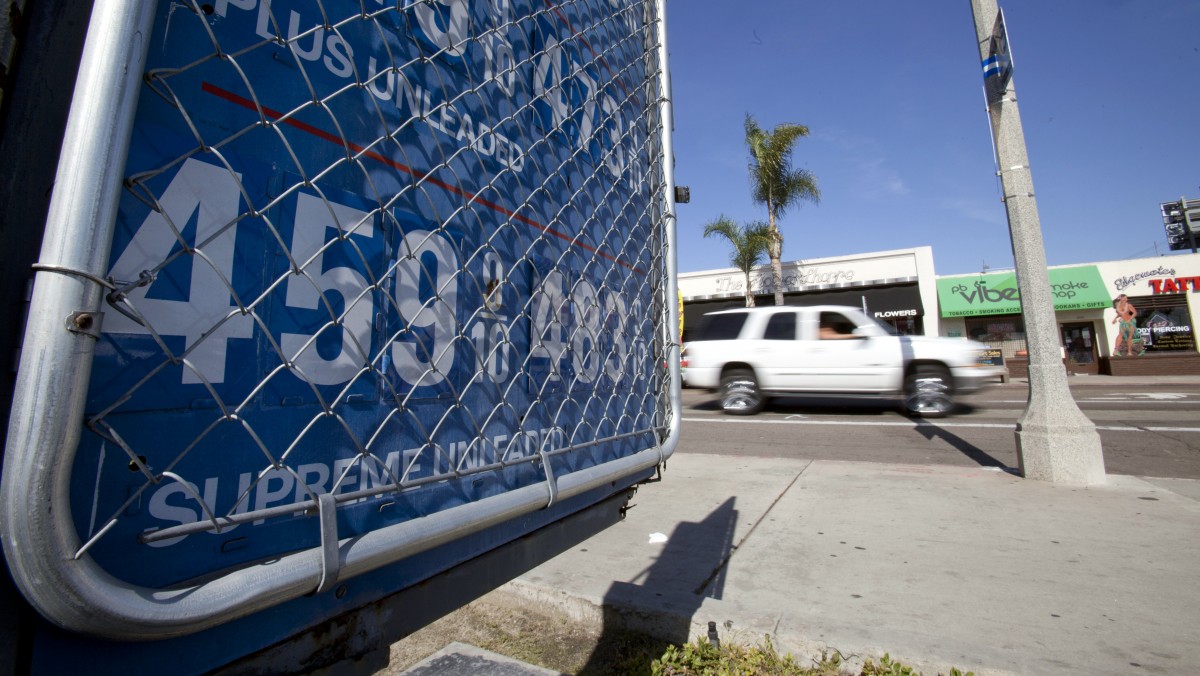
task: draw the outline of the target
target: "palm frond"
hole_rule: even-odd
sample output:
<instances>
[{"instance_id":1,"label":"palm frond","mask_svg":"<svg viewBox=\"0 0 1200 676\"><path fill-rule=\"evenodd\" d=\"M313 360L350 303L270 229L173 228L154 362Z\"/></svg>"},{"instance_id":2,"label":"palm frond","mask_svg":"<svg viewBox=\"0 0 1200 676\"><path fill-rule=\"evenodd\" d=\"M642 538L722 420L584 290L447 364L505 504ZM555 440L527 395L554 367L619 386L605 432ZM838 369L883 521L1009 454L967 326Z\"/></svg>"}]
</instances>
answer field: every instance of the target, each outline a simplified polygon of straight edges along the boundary
<instances>
[{"instance_id":1,"label":"palm frond","mask_svg":"<svg viewBox=\"0 0 1200 676\"><path fill-rule=\"evenodd\" d=\"M770 239L770 228L765 222L757 221L744 227L724 214L704 226L704 238L718 235L726 239L730 244L730 264L747 273L757 266L767 252Z\"/></svg>"},{"instance_id":2,"label":"palm frond","mask_svg":"<svg viewBox=\"0 0 1200 676\"><path fill-rule=\"evenodd\" d=\"M820 194L814 175L808 170L792 168L792 153L797 140L809 134L809 129L803 125L782 122L770 132L763 130L751 115L747 115L745 123L746 142L750 155L749 170L753 200L765 205L772 216L780 216L792 205L800 200L819 202Z\"/></svg>"}]
</instances>

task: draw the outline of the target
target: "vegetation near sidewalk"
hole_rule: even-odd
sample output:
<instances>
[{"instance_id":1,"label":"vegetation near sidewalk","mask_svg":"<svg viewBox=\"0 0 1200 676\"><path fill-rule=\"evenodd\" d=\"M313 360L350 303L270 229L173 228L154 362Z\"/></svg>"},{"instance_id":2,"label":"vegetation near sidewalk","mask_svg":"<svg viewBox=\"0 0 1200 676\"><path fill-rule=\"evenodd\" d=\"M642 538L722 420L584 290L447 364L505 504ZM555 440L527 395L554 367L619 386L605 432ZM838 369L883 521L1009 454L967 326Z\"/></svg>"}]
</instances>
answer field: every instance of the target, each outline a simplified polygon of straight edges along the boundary
<instances>
[{"instance_id":1,"label":"vegetation near sidewalk","mask_svg":"<svg viewBox=\"0 0 1200 676\"><path fill-rule=\"evenodd\" d=\"M723 644L719 647L702 638L681 647L669 646L661 658L653 663L650 671L654 676L717 675L841 676L855 672L846 670L841 656L824 654L811 666L804 666L790 653L780 654L772 644L768 636L760 645L751 647L737 644ZM891 658L886 653L877 664L867 659L858 676L919 676L920 672ZM964 673L954 668L949 676L973 676L973 672Z\"/></svg>"},{"instance_id":2,"label":"vegetation near sidewalk","mask_svg":"<svg viewBox=\"0 0 1200 676\"><path fill-rule=\"evenodd\" d=\"M918 671L885 655L877 662L868 660L858 669L836 652L815 658L780 654L767 636L757 645L747 645L756 635L733 631L721 637L718 648L703 638L683 645L690 627L685 623L672 634L681 638L673 639L629 628L617 616L607 616L600 623L572 618L554 608L497 590L476 600L391 646L388 666L374 676L398 676L406 669L455 640L561 673L588 676L699 675L858 676L917 675ZM969 676L954 669L949 676Z\"/></svg>"}]
</instances>

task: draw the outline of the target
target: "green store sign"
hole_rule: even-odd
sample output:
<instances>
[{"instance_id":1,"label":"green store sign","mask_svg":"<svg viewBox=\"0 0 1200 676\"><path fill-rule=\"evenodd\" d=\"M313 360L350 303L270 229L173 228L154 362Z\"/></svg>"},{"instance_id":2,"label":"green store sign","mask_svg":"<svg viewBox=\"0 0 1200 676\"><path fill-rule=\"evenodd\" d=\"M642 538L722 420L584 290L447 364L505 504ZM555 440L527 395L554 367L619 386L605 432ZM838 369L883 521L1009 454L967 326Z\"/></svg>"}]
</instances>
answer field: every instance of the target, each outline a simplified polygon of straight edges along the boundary
<instances>
[{"instance_id":1,"label":"green store sign","mask_svg":"<svg viewBox=\"0 0 1200 676\"><path fill-rule=\"evenodd\" d=\"M1018 313L1022 310L1015 272L938 279L936 283L940 308L942 317L959 317ZM1098 309L1111 307L1112 303L1108 290L1095 266L1074 267L1048 270L1055 311Z\"/></svg>"}]
</instances>

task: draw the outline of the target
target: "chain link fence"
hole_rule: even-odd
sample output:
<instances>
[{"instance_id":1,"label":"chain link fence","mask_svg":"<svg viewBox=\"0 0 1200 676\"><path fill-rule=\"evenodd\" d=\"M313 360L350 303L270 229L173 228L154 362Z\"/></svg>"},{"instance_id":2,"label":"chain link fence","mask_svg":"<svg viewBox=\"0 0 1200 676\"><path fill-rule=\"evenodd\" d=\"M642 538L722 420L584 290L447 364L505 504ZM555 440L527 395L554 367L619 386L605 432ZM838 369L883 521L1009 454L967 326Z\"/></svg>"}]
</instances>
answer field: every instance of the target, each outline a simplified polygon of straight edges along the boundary
<instances>
[{"instance_id":1,"label":"chain link fence","mask_svg":"<svg viewBox=\"0 0 1200 676\"><path fill-rule=\"evenodd\" d=\"M61 165L26 340L5 465L6 551L19 584L40 612L68 628L126 639L183 635L294 598L536 510L572 508L647 477L671 452L678 424L677 321L662 2L631 0L437 0L410 3L334 0L175 0L97 4L82 75L66 143L82 149ZM103 84L122 77L121 50L135 66L123 99ZM463 549L466 556L522 534L519 526Z\"/></svg>"}]
</instances>

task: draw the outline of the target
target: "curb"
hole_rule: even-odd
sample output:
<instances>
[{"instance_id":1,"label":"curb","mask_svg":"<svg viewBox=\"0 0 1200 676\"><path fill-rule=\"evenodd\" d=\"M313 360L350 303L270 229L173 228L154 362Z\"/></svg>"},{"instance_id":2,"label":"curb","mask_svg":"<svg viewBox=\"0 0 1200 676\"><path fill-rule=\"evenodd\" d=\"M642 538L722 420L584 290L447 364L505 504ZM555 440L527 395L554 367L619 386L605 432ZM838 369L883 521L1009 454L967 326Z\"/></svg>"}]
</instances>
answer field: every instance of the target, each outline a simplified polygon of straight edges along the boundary
<instances>
[{"instance_id":1,"label":"curb","mask_svg":"<svg viewBox=\"0 0 1200 676\"><path fill-rule=\"evenodd\" d=\"M678 630L682 626L689 626L687 641L694 641L708 636L708 622L694 618L703 615L703 609L691 618L665 611L658 612L619 604L608 603L601 599L585 595L574 595L562 590L546 587L517 578L510 581L493 592L502 594L516 607L543 612L549 607L565 614L573 621L596 626L606 631L611 628L644 633L656 638L672 642L679 642ZM749 645L759 644L766 635L780 653L790 653L799 660L811 659L815 663L823 655L839 654L842 658L842 669L858 674L867 659L877 660L890 650L879 646L857 646L852 650L844 650L821 641L815 641L796 636L782 636L773 630L748 626L735 628L732 620L717 623L722 637L731 637L739 643ZM949 674L954 666L965 672L972 671L978 676L1022 676L1018 672L984 667L961 666L937 659L924 659L908 655L892 655L921 674Z\"/></svg>"},{"instance_id":2,"label":"curb","mask_svg":"<svg viewBox=\"0 0 1200 676\"><path fill-rule=\"evenodd\" d=\"M654 611L606 602L602 599L583 595L574 595L561 590L549 588L519 579L514 579L497 589L530 609L551 607L568 616L570 620L605 628L615 624L615 628L645 633L657 638L674 641L679 640L679 627L689 626L688 640L707 635L707 623L694 621L692 617L674 614L666 611Z\"/></svg>"}]
</instances>

